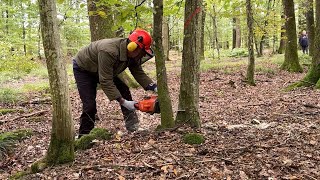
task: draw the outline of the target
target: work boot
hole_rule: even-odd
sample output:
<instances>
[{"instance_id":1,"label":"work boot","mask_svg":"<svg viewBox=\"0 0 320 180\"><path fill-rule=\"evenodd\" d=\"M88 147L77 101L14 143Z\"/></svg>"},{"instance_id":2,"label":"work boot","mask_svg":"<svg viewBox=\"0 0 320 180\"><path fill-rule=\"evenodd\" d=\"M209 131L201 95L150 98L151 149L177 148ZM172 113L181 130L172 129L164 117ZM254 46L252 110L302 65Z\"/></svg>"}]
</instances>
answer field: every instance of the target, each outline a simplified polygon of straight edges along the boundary
<instances>
[{"instance_id":1,"label":"work boot","mask_svg":"<svg viewBox=\"0 0 320 180\"><path fill-rule=\"evenodd\" d=\"M137 115L136 112L132 111L126 111L124 112L123 113L124 120L125 122L125 126L128 131L131 132L137 131L139 128L139 120Z\"/></svg>"}]
</instances>

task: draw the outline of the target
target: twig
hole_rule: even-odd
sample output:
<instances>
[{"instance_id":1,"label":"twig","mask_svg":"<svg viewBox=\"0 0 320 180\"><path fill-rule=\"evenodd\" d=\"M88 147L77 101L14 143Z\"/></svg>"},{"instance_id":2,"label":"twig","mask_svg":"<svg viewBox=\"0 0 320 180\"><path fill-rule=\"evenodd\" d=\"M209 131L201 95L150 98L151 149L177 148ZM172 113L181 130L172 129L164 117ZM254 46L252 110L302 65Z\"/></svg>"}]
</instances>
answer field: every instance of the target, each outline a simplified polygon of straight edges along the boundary
<instances>
[{"instance_id":1,"label":"twig","mask_svg":"<svg viewBox=\"0 0 320 180\"><path fill-rule=\"evenodd\" d=\"M48 110L43 110L41 111L36 112L28 114L27 114L14 118L13 119L4 121L5 122L9 121L13 121L21 118L29 118L27 117L42 115L44 113L50 111Z\"/></svg>"},{"instance_id":2,"label":"twig","mask_svg":"<svg viewBox=\"0 0 320 180\"><path fill-rule=\"evenodd\" d=\"M315 105L309 104L303 104L303 106L310 108L320 108L320 107Z\"/></svg>"}]
</instances>

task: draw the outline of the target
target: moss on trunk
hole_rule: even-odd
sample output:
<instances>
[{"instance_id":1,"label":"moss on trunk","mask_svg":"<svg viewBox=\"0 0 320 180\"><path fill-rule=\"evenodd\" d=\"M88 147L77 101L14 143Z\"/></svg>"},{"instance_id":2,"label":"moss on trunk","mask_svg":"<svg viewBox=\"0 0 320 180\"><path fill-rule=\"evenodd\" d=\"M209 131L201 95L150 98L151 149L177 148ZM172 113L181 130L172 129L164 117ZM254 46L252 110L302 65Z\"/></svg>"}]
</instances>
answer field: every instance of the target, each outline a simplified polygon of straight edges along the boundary
<instances>
[{"instance_id":1,"label":"moss on trunk","mask_svg":"<svg viewBox=\"0 0 320 180\"><path fill-rule=\"evenodd\" d=\"M52 135L51 138L49 149L46 158L46 160L49 165L61 164L71 162L74 160L74 140L60 139L59 140L56 136Z\"/></svg>"}]
</instances>

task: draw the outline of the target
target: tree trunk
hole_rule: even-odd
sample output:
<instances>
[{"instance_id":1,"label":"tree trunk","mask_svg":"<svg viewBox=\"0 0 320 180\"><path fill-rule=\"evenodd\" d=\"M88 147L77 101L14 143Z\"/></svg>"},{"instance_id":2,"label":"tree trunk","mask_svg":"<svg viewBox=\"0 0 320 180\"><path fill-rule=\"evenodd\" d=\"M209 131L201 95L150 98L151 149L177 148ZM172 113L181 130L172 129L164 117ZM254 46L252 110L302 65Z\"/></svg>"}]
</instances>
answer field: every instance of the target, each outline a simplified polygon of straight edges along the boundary
<instances>
[{"instance_id":1,"label":"tree trunk","mask_svg":"<svg viewBox=\"0 0 320 180\"><path fill-rule=\"evenodd\" d=\"M281 26L281 29L280 42L278 50L278 54L283 54L284 52L285 47L286 43L285 27L285 25ZM285 16L283 15L281 15L281 19L285 19Z\"/></svg>"},{"instance_id":2,"label":"tree trunk","mask_svg":"<svg viewBox=\"0 0 320 180\"><path fill-rule=\"evenodd\" d=\"M254 76L255 58L254 58L253 35L254 37L253 30L253 18L251 6L251 0L246 0L246 7L247 17L248 35L248 50L249 54L248 61L247 73L246 80L249 85L255 85Z\"/></svg>"},{"instance_id":3,"label":"tree trunk","mask_svg":"<svg viewBox=\"0 0 320 180\"><path fill-rule=\"evenodd\" d=\"M240 18L238 17L234 17L233 20L233 40L232 49L236 48L240 48L241 46L241 33Z\"/></svg>"},{"instance_id":4,"label":"tree trunk","mask_svg":"<svg viewBox=\"0 0 320 180\"><path fill-rule=\"evenodd\" d=\"M169 59L169 41L170 43L169 36L169 27L168 20L165 16L165 18L163 18L162 31L162 37L163 35L162 41L163 45L164 57L165 61L168 61ZM159 20L155 21L153 22L159 22L157 21Z\"/></svg>"},{"instance_id":5,"label":"tree trunk","mask_svg":"<svg viewBox=\"0 0 320 180\"><path fill-rule=\"evenodd\" d=\"M202 0L189 0L185 2L185 19L184 32L183 51L182 60L181 79L179 99L179 108L176 119L177 123L185 123L189 124L193 127L200 127L199 104L199 72L201 40L201 34L202 4Z\"/></svg>"},{"instance_id":6,"label":"tree trunk","mask_svg":"<svg viewBox=\"0 0 320 180\"><path fill-rule=\"evenodd\" d=\"M66 67L62 57L60 37L57 23L56 0L39 0L40 18L40 22L42 33L44 52L45 50L46 61L48 70L50 87L51 91L53 113L52 114L52 125L50 145L49 146L46 157L46 162L50 165L59 164L69 162L74 160L74 127L72 119L67 76Z\"/></svg>"},{"instance_id":7,"label":"tree trunk","mask_svg":"<svg viewBox=\"0 0 320 180\"><path fill-rule=\"evenodd\" d=\"M169 91L167 83L167 76L165 62L165 56L163 50L162 33L163 27L162 29L163 15L163 0L153 0L154 6L154 18L153 16L154 23L154 27L153 36L155 43L155 57L157 77L157 82L159 89L158 96L160 104L161 114L161 128L170 128L174 126L173 110L172 109L171 99L169 95Z\"/></svg>"},{"instance_id":8,"label":"tree trunk","mask_svg":"<svg viewBox=\"0 0 320 180\"><path fill-rule=\"evenodd\" d=\"M294 84L289 86L289 90L290 89L297 87L306 86L311 86L315 85L317 87L315 88L320 88L320 1L317 0L316 3L316 19L315 36L316 34L314 41L314 50L312 58L312 62L311 66L306 75L302 80Z\"/></svg>"},{"instance_id":9,"label":"tree trunk","mask_svg":"<svg viewBox=\"0 0 320 180\"><path fill-rule=\"evenodd\" d=\"M281 67L281 69L286 70L290 72L302 72L303 70L299 63L298 55L297 50L297 41L296 26L295 17L294 4L293 0L282 0L283 4L284 12L286 19L285 25L286 31L287 41L285 51L285 58L283 63Z\"/></svg>"},{"instance_id":10,"label":"tree trunk","mask_svg":"<svg viewBox=\"0 0 320 180\"><path fill-rule=\"evenodd\" d=\"M306 15L306 20L308 33L309 45L309 55L312 56L313 56L314 52L314 48L315 30L314 13L314 11L313 0L307 0L306 5L307 10Z\"/></svg>"},{"instance_id":11,"label":"tree trunk","mask_svg":"<svg viewBox=\"0 0 320 180\"><path fill-rule=\"evenodd\" d=\"M24 53L25 57L27 55L26 42L26 32L25 17L23 3L20 4L21 7L22 15L21 19L22 17L22 35L23 45Z\"/></svg>"},{"instance_id":12,"label":"tree trunk","mask_svg":"<svg viewBox=\"0 0 320 180\"><path fill-rule=\"evenodd\" d=\"M214 43L215 41L214 47L216 47L218 55L218 59L220 59L220 53L219 42L217 30L217 19L216 14L215 5L213 5L213 17L212 15L213 24L214 34L213 32L214 38L213 36L214 40Z\"/></svg>"},{"instance_id":13,"label":"tree trunk","mask_svg":"<svg viewBox=\"0 0 320 180\"><path fill-rule=\"evenodd\" d=\"M204 58L205 44L205 37L204 39L205 33L205 19L206 21L205 16L206 18L205 4L203 7L201 21L201 36L200 40L201 38L200 43L201 43L200 47L201 45L200 50L200 60L204 60L205 56Z\"/></svg>"},{"instance_id":14,"label":"tree trunk","mask_svg":"<svg viewBox=\"0 0 320 180\"><path fill-rule=\"evenodd\" d=\"M113 18L111 13L110 12L110 8L103 5L102 6L100 1L98 4L99 0L87 0L87 4L89 17L90 27L91 37L91 41L94 41L99 40L105 38L110 38L115 37L115 32L112 31L113 25Z\"/></svg>"}]
</instances>

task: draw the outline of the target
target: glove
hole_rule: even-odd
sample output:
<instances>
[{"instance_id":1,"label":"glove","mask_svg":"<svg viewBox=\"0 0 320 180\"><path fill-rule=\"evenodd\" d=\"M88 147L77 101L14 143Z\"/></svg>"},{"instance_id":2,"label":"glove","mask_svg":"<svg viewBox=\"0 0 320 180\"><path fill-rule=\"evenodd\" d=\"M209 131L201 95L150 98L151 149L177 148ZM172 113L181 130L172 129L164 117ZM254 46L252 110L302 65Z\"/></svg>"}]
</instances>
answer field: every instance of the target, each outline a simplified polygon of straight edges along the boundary
<instances>
[{"instance_id":1,"label":"glove","mask_svg":"<svg viewBox=\"0 0 320 180\"><path fill-rule=\"evenodd\" d=\"M149 90L153 91L157 93L157 84L153 83L150 84L144 89L148 91Z\"/></svg>"},{"instance_id":2,"label":"glove","mask_svg":"<svg viewBox=\"0 0 320 180\"><path fill-rule=\"evenodd\" d=\"M136 107L134 105L138 103L134 101L132 101L124 100L121 104L121 105L131 111L137 110L136 109Z\"/></svg>"}]
</instances>

